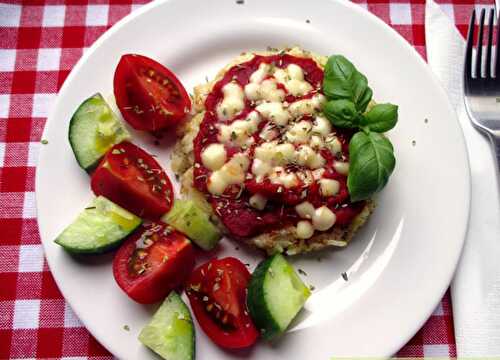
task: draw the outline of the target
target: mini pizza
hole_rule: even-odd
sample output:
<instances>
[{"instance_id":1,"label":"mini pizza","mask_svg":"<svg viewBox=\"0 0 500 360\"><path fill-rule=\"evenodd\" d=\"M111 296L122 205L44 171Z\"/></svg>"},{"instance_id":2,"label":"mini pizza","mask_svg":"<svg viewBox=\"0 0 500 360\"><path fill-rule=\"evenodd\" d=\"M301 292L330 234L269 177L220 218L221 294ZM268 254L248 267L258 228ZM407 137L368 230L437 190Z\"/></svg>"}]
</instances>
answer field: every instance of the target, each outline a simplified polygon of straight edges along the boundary
<instances>
[{"instance_id":1,"label":"mini pizza","mask_svg":"<svg viewBox=\"0 0 500 360\"><path fill-rule=\"evenodd\" d=\"M354 130L337 128L322 114L322 106L326 100L322 91L323 71L327 58L296 48L284 50L242 54L220 72L213 81L195 87L193 102L195 115L178 129L179 139L173 152L172 167L181 178L183 193L199 202L229 237L249 243L270 253L285 252L290 255L331 246L345 246L368 218L374 207L371 199L351 203L347 185L347 178L349 171L349 143Z\"/></svg>"}]
</instances>

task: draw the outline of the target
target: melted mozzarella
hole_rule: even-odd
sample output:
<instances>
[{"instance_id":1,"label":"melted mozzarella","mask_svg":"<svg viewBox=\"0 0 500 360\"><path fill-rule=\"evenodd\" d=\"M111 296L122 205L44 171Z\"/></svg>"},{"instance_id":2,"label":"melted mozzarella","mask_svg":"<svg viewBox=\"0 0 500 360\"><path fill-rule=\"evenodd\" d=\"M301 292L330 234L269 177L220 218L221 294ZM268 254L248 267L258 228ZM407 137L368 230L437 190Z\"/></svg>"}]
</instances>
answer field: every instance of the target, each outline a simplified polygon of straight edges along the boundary
<instances>
[{"instance_id":1,"label":"melted mozzarella","mask_svg":"<svg viewBox=\"0 0 500 360\"><path fill-rule=\"evenodd\" d=\"M232 82L225 85L222 90L224 97L221 103L217 107L217 114L219 119L226 121L232 118L243 109L245 105L244 100L244 93L242 88L237 84Z\"/></svg>"},{"instance_id":2,"label":"melted mozzarella","mask_svg":"<svg viewBox=\"0 0 500 360\"><path fill-rule=\"evenodd\" d=\"M262 181L263 177L270 173L272 171L272 167L269 163L257 158L253 160L251 172L256 176L256 181L258 182Z\"/></svg>"},{"instance_id":3,"label":"melted mozzarella","mask_svg":"<svg viewBox=\"0 0 500 360\"><path fill-rule=\"evenodd\" d=\"M297 175L299 178L304 184L304 185L308 185L312 184L314 178L312 173L310 170L307 170L303 171L299 171L298 170Z\"/></svg>"},{"instance_id":4,"label":"melted mozzarella","mask_svg":"<svg viewBox=\"0 0 500 360\"><path fill-rule=\"evenodd\" d=\"M270 179L272 183L282 185L287 188L290 188L298 185L298 179L295 173L286 173L283 169L282 167L275 167L273 171L269 176Z\"/></svg>"},{"instance_id":5,"label":"melted mozzarella","mask_svg":"<svg viewBox=\"0 0 500 360\"><path fill-rule=\"evenodd\" d=\"M270 74L271 66L266 63L261 63L256 71L252 73L250 77L250 81L245 87L244 91L247 98L252 101L257 101L262 100L270 102L282 102L285 96L285 92L277 87L276 79L265 79Z\"/></svg>"},{"instance_id":6,"label":"melted mozzarella","mask_svg":"<svg viewBox=\"0 0 500 360\"><path fill-rule=\"evenodd\" d=\"M276 70L273 75L279 82L283 84L289 93L294 96L302 96L310 92L313 88L308 82L304 80L304 74L302 68L295 64L289 64L286 70L282 69Z\"/></svg>"},{"instance_id":7,"label":"melted mozzarella","mask_svg":"<svg viewBox=\"0 0 500 360\"><path fill-rule=\"evenodd\" d=\"M297 101L291 104L288 109L290 113L293 117L298 117L306 115L311 115L320 110L322 105L326 101L325 97L321 94L317 94L309 99L305 99Z\"/></svg>"},{"instance_id":8,"label":"melted mozzarella","mask_svg":"<svg viewBox=\"0 0 500 360\"><path fill-rule=\"evenodd\" d=\"M269 64L265 63L261 63L256 71L251 74L250 78L250 82L253 83L261 83L268 75L271 67Z\"/></svg>"},{"instance_id":9,"label":"melted mozzarella","mask_svg":"<svg viewBox=\"0 0 500 360\"><path fill-rule=\"evenodd\" d=\"M295 161L295 148L292 144L288 143L283 143L285 144L280 144L275 147L276 152L276 156L277 160L283 164L288 164Z\"/></svg>"},{"instance_id":10,"label":"melted mozzarella","mask_svg":"<svg viewBox=\"0 0 500 360\"><path fill-rule=\"evenodd\" d=\"M258 113L253 111L243 120L234 120L231 124L227 125L221 125L218 140L223 143L234 143L240 146L245 145L250 145L254 140L251 135L258 129L258 125L260 121L260 117Z\"/></svg>"},{"instance_id":11,"label":"melted mozzarella","mask_svg":"<svg viewBox=\"0 0 500 360\"><path fill-rule=\"evenodd\" d=\"M265 207L267 202L267 198L262 195L257 193L250 197L249 202L249 204L253 207L258 210L263 210Z\"/></svg>"},{"instance_id":12,"label":"melted mozzarella","mask_svg":"<svg viewBox=\"0 0 500 360\"><path fill-rule=\"evenodd\" d=\"M249 166L249 160L248 156L242 153L237 153L229 161L218 170L214 171L209 177L207 187L209 192L215 195L222 195L226 188L230 185L239 184L243 184L245 178L245 174Z\"/></svg>"},{"instance_id":13,"label":"melted mozzarella","mask_svg":"<svg viewBox=\"0 0 500 360\"><path fill-rule=\"evenodd\" d=\"M256 107L256 109L261 115L270 120L274 123L280 126L283 126L287 124L290 118L290 114L287 110L283 108L283 104L280 102L267 102L261 104Z\"/></svg>"},{"instance_id":14,"label":"melted mozzarella","mask_svg":"<svg viewBox=\"0 0 500 360\"><path fill-rule=\"evenodd\" d=\"M244 91L247 98L252 101L256 101L260 99L260 85L256 83L251 83L250 81L245 87Z\"/></svg>"},{"instance_id":15,"label":"melted mozzarella","mask_svg":"<svg viewBox=\"0 0 500 360\"><path fill-rule=\"evenodd\" d=\"M277 87L277 82L273 79L266 79L260 84L250 83L245 86L245 94L249 100L253 101L257 101L262 100L270 102L282 102L285 96L285 92Z\"/></svg>"},{"instance_id":16,"label":"melted mozzarella","mask_svg":"<svg viewBox=\"0 0 500 360\"><path fill-rule=\"evenodd\" d=\"M334 168L337 173L344 175L348 175L349 169L349 163L347 162L335 161L333 165Z\"/></svg>"},{"instance_id":17,"label":"melted mozzarella","mask_svg":"<svg viewBox=\"0 0 500 360\"><path fill-rule=\"evenodd\" d=\"M297 163L302 166L305 166L315 157L316 153L312 148L306 145L303 145L298 148L298 150Z\"/></svg>"},{"instance_id":18,"label":"melted mozzarella","mask_svg":"<svg viewBox=\"0 0 500 360\"><path fill-rule=\"evenodd\" d=\"M317 180L321 179L322 176L325 171L325 169L323 168L320 168L313 170L312 173L314 179Z\"/></svg>"},{"instance_id":19,"label":"melted mozzarella","mask_svg":"<svg viewBox=\"0 0 500 360\"><path fill-rule=\"evenodd\" d=\"M336 215L329 208L325 206L321 206L315 210L314 214L312 218L313 225L315 229L321 231L325 231L331 228L335 224L336 220Z\"/></svg>"},{"instance_id":20,"label":"melted mozzarella","mask_svg":"<svg viewBox=\"0 0 500 360\"><path fill-rule=\"evenodd\" d=\"M268 124L262 129L259 135L260 138L267 141L271 141L277 137L279 136L279 132L276 128L276 127L271 124Z\"/></svg>"},{"instance_id":21,"label":"melted mozzarella","mask_svg":"<svg viewBox=\"0 0 500 360\"><path fill-rule=\"evenodd\" d=\"M256 181L262 181L267 177L273 183L289 188L302 184L309 185L318 180L322 196L331 196L338 193L340 185L336 180L322 178L326 161L318 151L326 147L334 154L341 152L341 144L335 136L331 135L332 127L327 119L317 114L326 100L322 94L315 94L310 98L297 101L290 104L284 101L286 93L296 96L302 96L312 91L313 87L305 80L303 68L294 64L288 65L286 69L276 69L269 64L263 63L250 75L250 82L243 88L236 83L228 83L221 89L224 96L216 111L220 121L226 123L245 108L245 97L258 105L245 119L236 120L231 123L219 124L218 144L209 145L201 154L203 165L212 171L207 183L208 191L215 195L222 195L229 185L244 185L246 176L255 176ZM299 221L296 229L298 238L308 239L314 234L314 230L324 231L332 227L337 219L335 215L326 205L316 209L311 203L304 201L294 208L303 220ZM248 146L255 142L253 134L259 129L260 122L269 120L259 135L265 142L254 148L254 160L250 160L247 153L238 153L228 161L224 144ZM251 207L261 210L265 208L268 199L260 194L255 194L248 199ZM333 165L339 173L348 173L348 163L337 161ZM304 168L295 172L290 172L290 164L303 166ZM314 121L301 119L302 116L315 116ZM250 174L246 174L251 163ZM281 135L284 139L275 139Z\"/></svg>"},{"instance_id":22,"label":"melted mozzarella","mask_svg":"<svg viewBox=\"0 0 500 360\"><path fill-rule=\"evenodd\" d=\"M321 136L316 135L312 135L309 142L309 146L316 150L323 148L324 144L324 142Z\"/></svg>"},{"instance_id":23,"label":"melted mozzarella","mask_svg":"<svg viewBox=\"0 0 500 360\"><path fill-rule=\"evenodd\" d=\"M301 239L307 239L312 237L314 233L314 228L310 222L306 220L302 220L297 223L296 232L297 237Z\"/></svg>"},{"instance_id":24,"label":"melted mozzarella","mask_svg":"<svg viewBox=\"0 0 500 360\"><path fill-rule=\"evenodd\" d=\"M223 144L211 144L202 152L201 157L202 162L205 167L212 171L220 169L224 165L226 161L226 151Z\"/></svg>"},{"instance_id":25,"label":"melted mozzarella","mask_svg":"<svg viewBox=\"0 0 500 360\"><path fill-rule=\"evenodd\" d=\"M271 142L267 142L263 143L255 148L254 153L255 158L261 160L265 162L271 162L271 161L275 155L277 142L273 141Z\"/></svg>"},{"instance_id":26,"label":"melted mozzarella","mask_svg":"<svg viewBox=\"0 0 500 360\"><path fill-rule=\"evenodd\" d=\"M285 166L295 161L295 149L293 145L288 143L283 144L279 144L275 141L263 143L255 148L254 153L254 160L252 166L252 173L257 177L257 181L261 181L264 176L269 175L272 182L284 185L286 187L290 187L298 185L298 177L294 174L289 174L285 173L282 166Z\"/></svg>"},{"instance_id":27,"label":"melted mozzarella","mask_svg":"<svg viewBox=\"0 0 500 360\"><path fill-rule=\"evenodd\" d=\"M323 136L326 136L332 132L332 129L330 121L325 118L321 116L317 116L315 119L312 129L313 132L319 134Z\"/></svg>"},{"instance_id":28,"label":"melted mozzarella","mask_svg":"<svg viewBox=\"0 0 500 360\"><path fill-rule=\"evenodd\" d=\"M336 136L334 135L330 135L326 137L325 141L325 145L333 154L337 154L341 152L342 148L342 146L340 142Z\"/></svg>"},{"instance_id":29,"label":"melted mozzarella","mask_svg":"<svg viewBox=\"0 0 500 360\"><path fill-rule=\"evenodd\" d=\"M315 153L315 156L307 162L307 165L312 169L317 169L321 168L326 164L326 160L318 153Z\"/></svg>"},{"instance_id":30,"label":"melted mozzarella","mask_svg":"<svg viewBox=\"0 0 500 360\"><path fill-rule=\"evenodd\" d=\"M312 126L310 122L305 120L302 120L294 124L293 124L285 134L286 139L290 142L297 144L302 144L308 142L311 134Z\"/></svg>"},{"instance_id":31,"label":"melted mozzarella","mask_svg":"<svg viewBox=\"0 0 500 360\"><path fill-rule=\"evenodd\" d=\"M306 201L303 202L295 206L295 210L300 217L303 218L308 219L312 219L313 216L315 212L315 208L314 207L310 202Z\"/></svg>"},{"instance_id":32,"label":"melted mozzarella","mask_svg":"<svg viewBox=\"0 0 500 360\"><path fill-rule=\"evenodd\" d=\"M298 149L297 162L299 165L306 166L312 169L316 169L320 168L324 166L326 162L324 158L318 153L313 150L310 146L306 145L301 145Z\"/></svg>"},{"instance_id":33,"label":"melted mozzarella","mask_svg":"<svg viewBox=\"0 0 500 360\"><path fill-rule=\"evenodd\" d=\"M335 195L339 192L340 184L339 182L333 179L320 179L319 181L320 187L320 191L322 196L326 197Z\"/></svg>"},{"instance_id":34,"label":"melted mozzarella","mask_svg":"<svg viewBox=\"0 0 500 360\"><path fill-rule=\"evenodd\" d=\"M222 195L228 185L224 179L224 178L223 174L219 171L214 171L210 176L207 183L207 188L210 193L214 195Z\"/></svg>"}]
</instances>

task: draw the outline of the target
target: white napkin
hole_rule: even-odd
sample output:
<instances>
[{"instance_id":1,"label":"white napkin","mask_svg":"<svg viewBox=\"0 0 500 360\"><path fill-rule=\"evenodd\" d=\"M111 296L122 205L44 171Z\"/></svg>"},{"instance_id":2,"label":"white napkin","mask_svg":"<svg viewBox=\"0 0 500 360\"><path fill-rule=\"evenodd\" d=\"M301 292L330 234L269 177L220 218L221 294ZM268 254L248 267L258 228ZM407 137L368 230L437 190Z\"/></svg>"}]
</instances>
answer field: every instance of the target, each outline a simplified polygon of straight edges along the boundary
<instances>
[{"instance_id":1,"label":"white napkin","mask_svg":"<svg viewBox=\"0 0 500 360\"><path fill-rule=\"evenodd\" d=\"M482 356L480 357L500 356L500 207L495 160L488 139L477 131L471 124L466 112L463 100L462 83L465 42L453 23L434 1L427 0L425 25L428 63L441 81L443 86L449 94L450 100L457 112L459 121L463 130L468 148L472 180L472 199L468 233L459 265L452 283L451 292L458 357Z\"/></svg>"}]
</instances>

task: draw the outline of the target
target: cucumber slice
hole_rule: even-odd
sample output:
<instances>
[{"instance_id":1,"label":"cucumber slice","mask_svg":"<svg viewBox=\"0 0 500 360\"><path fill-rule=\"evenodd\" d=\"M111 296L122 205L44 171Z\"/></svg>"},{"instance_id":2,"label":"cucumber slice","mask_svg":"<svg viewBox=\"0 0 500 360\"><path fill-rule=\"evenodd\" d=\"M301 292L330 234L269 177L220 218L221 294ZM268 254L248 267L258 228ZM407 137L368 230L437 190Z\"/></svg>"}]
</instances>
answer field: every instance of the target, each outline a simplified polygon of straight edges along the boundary
<instances>
[{"instance_id":1,"label":"cucumber slice","mask_svg":"<svg viewBox=\"0 0 500 360\"><path fill-rule=\"evenodd\" d=\"M142 220L133 214L115 204L104 197L100 196L93 200L92 204L79 214L75 221L66 228L57 238L55 242L71 253L101 253L118 245L121 241L141 224Z\"/></svg>"},{"instance_id":2,"label":"cucumber slice","mask_svg":"<svg viewBox=\"0 0 500 360\"><path fill-rule=\"evenodd\" d=\"M188 308L176 292L172 291L159 308L154 315L150 323L143 328L138 337L141 343L148 347L166 360L193 360L195 357L195 332L191 315Z\"/></svg>"},{"instance_id":3,"label":"cucumber slice","mask_svg":"<svg viewBox=\"0 0 500 360\"><path fill-rule=\"evenodd\" d=\"M276 254L260 263L252 275L248 289L247 305L256 326L261 330L263 338L270 340L282 334L287 328L293 319L298 313L311 293L309 289L302 281L297 274L294 269L285 259L281 254Z\"/></svg>"},{"instance_id":4,"label":"cucumber slice","mask_svg":"<svg viewBox=\"0 0 500 360\"><path fill-rule=\"evenodd\" d=\"M69 127L69 140L78 164L85 170L89 172L96 167L103 155L114 145L130 138L130 135L126 129L103 98L101 94L97 93L83 102L78 108L71 119Z\"/></svg>"},{"instance_id":5,"label":"cucumber slice","mask_svg":"<svg viewBox=\"0 0 500 360\"><path fill-rule=\"evenodd\" d=\"M205 212L192 200L176 200L171 210L163 216L162 220L186 235L201 248L208 251L215 247L221 237L220 231L218 229L209 219L209 215Z\"/></svg>"}]
</instances>

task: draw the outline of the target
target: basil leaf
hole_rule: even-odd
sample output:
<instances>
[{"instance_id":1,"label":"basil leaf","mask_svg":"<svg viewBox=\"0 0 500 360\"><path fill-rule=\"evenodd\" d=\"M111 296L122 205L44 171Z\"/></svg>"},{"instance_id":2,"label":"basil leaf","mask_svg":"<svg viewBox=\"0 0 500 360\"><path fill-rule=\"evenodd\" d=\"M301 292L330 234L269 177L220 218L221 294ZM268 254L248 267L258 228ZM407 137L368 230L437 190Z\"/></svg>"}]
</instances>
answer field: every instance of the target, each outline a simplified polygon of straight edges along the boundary
<instances>
[{"instance_id":1,"label":"basil leaf","mask_svg":"<svg viewBox=\"0 0 500 360\"><path fill-rule=\"evenodd\" d=\"M351 101L355 104L358 111L363 112L371 99L372 95L372 91L367 84L367 78L357 70L353 64L342 55L334 55L329 58L325 68L323 84L323 90L326 96L332 99L346 99Z\"/></svg>"},{"instance_id":2,"label":"basil leaf","mask_svg":"<svg viewBox=\"0 0 500 360\"><path fill-rule=\"evenodd\" d=\"M347 183L351 201L357 201L369 199L375 193L381 190L386 184L395 166L395 159L391 142L385 137L379 133L363 132L358 132L352 138L349 145L350 161Z\"/></svg>"},{"instance_id":3,"label":"basil leaf","mask_svg":"<svg viewBox=\"0 0 500 360\"><path fill-rule=\"evenodd\" d=\"M365 112L366 109L372 98L373 93L371 88L369 87L367 87L364 93L358 100L357 104L358 109L361 113Z\"/></svg>"},{"instance_id":4,"label":"basil leaf","mask_svg":"<svg viewBox=\"0 0 500 360\"><path fill-rule=\"evenodd\" d=\"M347 128L353 128L358 126L358 116L359 116L354 104L348 100L342 99L340 100L331 100L326 103L323 107L323 112L327 118L334 125L338 127Z\"/></svg>"},{"instance_id":5,"label":"basil leaf","mask_svg":"<svg viewBox=\"0 0 500 360\"><path fill-rule=\"evenodd\" d=\"M391 129L396 125L398 118L398 106L388 103L386 104L377 104L370 109L363 117L360 121L361 125L367 127L369 130L377 132L383 132L387 131Z\"/></svg>"}]
</instances>

